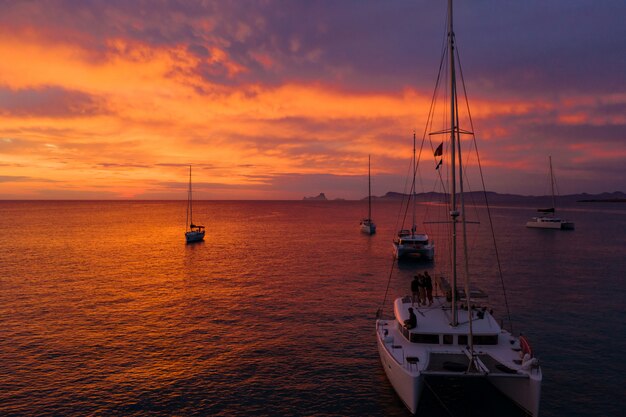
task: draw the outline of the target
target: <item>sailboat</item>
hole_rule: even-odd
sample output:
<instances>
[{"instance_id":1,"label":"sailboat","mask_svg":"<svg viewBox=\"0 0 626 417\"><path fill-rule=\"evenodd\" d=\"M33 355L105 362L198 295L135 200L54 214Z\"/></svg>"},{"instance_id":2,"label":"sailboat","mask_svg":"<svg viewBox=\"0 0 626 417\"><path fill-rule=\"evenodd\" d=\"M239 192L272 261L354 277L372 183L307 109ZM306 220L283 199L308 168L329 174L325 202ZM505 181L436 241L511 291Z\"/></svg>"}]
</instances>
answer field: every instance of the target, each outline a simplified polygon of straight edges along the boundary
<instances>
[{"instance_id":1,"label":"sailboat","mask_svg":"<svg viewBox=\"0 0 626 417\"><path fill-rule=\"evenodd\" d=\"M413 176L410 199L412 199L413 206L412 217L412 225L411 230L403 229L398 232L393 242L393 247L394 259L401 259L410 256L416 257L430 261L434 259L434 243L430 241L427 233L417 233L416 216L416 195L415 191L417 166L416 163L416 138L414 132L413 139L413 153L412 166Z\"/></svg>"},{"instance_id":2,"label":"sailboat","mask_svg":"<svg viewBox=\"0 0 626 417\"><path fill-rule=\"evenodd\" d=\"M371 212L371 158L372 157L368 156L368 217L361 220L360 225L361 232L371 235L376 232L376 224L373 222Z\"/></svg>"},{"instance_id":3,"label":"sailboat","mask_svg":"<svg viewBox=\"0 0 626 417\"><path fill-rule=\"evenodd\" d=\"M420 302L413 304L410 295L394 299L393 316L384 319L385 300L377 313L376 330L377 345L382 365L390 383L411 413L416 413L425 387L432 389L429 381L435 380L458 388L460 380L470 381L485 380L524 410L528 415L536 417L539 411L542 371L527 339L502 328L485 304L487 294L470 286L467 238L464 190L465 175L461 155L461 134L473 134L460 128L457 99L455 59L455 38L453 27L452 0L448 0L447 49L443 50L449 66L449 92L450 108L449 129L435 133L449 135L447 162L450 167L448 191L449 195L449 256L451 284L442 276L434 275L435 296L429 306ZM460 272L464 274L464 286L457 282Z\"/></svg>"},{"instance_id":4,"label":"sailboat","mask_svg":"<svg viewBox=\"0 0 626 417\"><path fill-rule=\"evenodd\" d=\"M575 223L555 216L556 212L555 189L555 181L553 172L551 156L549 156L550 178L552 201L552 207L536 210L540 213L545 213L545 215L534 217L526 223L526 226L532 228L556 229L565 230L575 230Z\"/></svg>"},{"instance_id":5,"label":"sailboat","mask_svg":"<svg viewBox=\"0 0 626 417\"><path fill-rule=\"evenodd\" d=\"M188 191L187 214L187 218L186 223L188 226L186 229L185 236L186 242L189 243L196 242L204 240L205 232L205 227L201 225L194 225L192 217L193 212L192 197L192 187L191 164L189 167L189 182Z\"/></svg>"}]
</instances>

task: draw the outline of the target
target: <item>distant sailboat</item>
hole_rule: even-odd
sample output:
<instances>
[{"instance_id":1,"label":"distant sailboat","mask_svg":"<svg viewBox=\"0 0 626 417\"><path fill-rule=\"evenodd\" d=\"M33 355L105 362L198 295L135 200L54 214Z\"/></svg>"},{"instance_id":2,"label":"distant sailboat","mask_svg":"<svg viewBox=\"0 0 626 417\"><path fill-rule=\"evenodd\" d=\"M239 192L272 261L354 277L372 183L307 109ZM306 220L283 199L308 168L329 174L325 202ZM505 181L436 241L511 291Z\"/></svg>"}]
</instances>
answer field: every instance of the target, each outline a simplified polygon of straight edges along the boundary
<instances>
[{"instance_id":1,"label":"distant sailboat","mask_svg":"<svg viewBox=\"0 0 626 417\"><path fill-rule=\"evenodd\" d=\"M553 171L551 156L549 156L550 179L552 200L552 207L536 210L540 213L545 213L545 215L534 217L526 223L526 226L530 228L556 229L565 230L574 230L575 226L574 222L556 217L555 182Z\"/></svg>"},{"instance_id":2,"label":"distant sailboat","mask_svg":"<svg viewBox=\"0 0 626 417\"><path fill-rule=\"evenodd\" d=\"M370 235L376 233L376 224L373 222L371 212L371 172L370 165L371 159L368 155L368 218L362 219L360 223L360 227L362 232Z\"/></svg>"},{"instance_id":3,"label":"distant sailboat","mask_svg":"<svg viewBox=\"0 0 626 417\"><path fill-rule=\"evenodd\" d=\"M412 226L411 230L403 229L399 231L394 239L393 244L393 248L394 258L399 260L408 256L413 256L430 261L433 260L435 247L433 242L429 240L429 236L425 233L417 233L416 216L416 194L415 190L416 180L416 139L414 132L413 139L413 155L412 166L413 176L411 190L411 194L407 203L410 204L411 198L413 201Z\"/></svg>"},{"instance_id":4,"label":"distant sailboat","mask_svg":"<svg viewBox=\"0 0 626 417\"><path fill-rule=\"evenodd\" d=\"M191 164L189 167L189 182L188 193L187 214L187 218L186 223L188 226L185 233L186 242L189 243L196 242L204 240L205 232L204 226L194 224L192 218L193 211L192 206L192 189Z\"/></svg>"},{"instance_id":5,"label":"distant sailboat","mask_svg":"<svg viewBox=\"0 0 626 417\"><path fill-rule=\"evenodd\" d=\"M410 295L394 299L392 317L383 318L384 302L377 315L376 328L377 344L382 366L392 386L411 413L416 413L425 387L432 390L429 380L443 381L450 389L457 389L462 379L469 384L480 379L489 383L520 406L530 416L538 416L542 376L542 372L526 338L517 336L501 327L486 304L485 293L470 287L469 258L472 252L466 230L465 185L465 168L461 154L461 134L474 134L461 129L457 96L455 56L455 37L452 25L452 0L448 1L448 44L444 52L449 58L449 89L446 96L450 102L449 129L429 134L449 134L449 157L450 173L448 180L449 203L446 207L449 219L447 255L450 263L451 285L441 276L425 276L422 281L427 288L435 287L435 296L419 297L417 303ZM482 391L471 394L476 402L490 400ZM456 280L463 278L464 274L464 286ZM427 126L436 125L429 119ZM441 155L438 147L435 156Z\"/></svg>"}]
</instances>

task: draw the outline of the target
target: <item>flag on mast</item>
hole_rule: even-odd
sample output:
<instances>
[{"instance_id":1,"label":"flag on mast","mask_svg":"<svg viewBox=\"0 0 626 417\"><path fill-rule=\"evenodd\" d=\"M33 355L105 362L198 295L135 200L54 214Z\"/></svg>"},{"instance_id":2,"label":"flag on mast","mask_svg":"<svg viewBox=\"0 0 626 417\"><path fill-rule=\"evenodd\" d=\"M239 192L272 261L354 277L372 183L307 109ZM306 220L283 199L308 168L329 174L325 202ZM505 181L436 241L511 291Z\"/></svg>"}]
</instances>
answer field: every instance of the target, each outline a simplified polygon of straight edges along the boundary
<instances>
[{"instance_id":1,"label":"flag on mast","mask_svg":"<svg viewBox=\"0 0 626 417\"><path fill-rule=\"evenodd\" d=\"M442 155L443 147L443 141L437 148L434 153L434 156L440 156Z\"/></svg>"}]
</instances>

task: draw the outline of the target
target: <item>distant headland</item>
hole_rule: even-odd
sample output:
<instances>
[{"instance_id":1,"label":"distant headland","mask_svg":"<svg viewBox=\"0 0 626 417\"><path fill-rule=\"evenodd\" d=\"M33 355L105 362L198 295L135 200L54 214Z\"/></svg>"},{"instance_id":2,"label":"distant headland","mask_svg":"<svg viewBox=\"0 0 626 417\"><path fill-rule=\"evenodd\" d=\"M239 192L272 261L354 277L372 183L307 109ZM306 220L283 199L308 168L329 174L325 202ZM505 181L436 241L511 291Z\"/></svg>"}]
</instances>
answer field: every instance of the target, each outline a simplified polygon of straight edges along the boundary
<instances>
[{"instance_id":1,"label":"distant headland","mask_svg":"<svg viewBox=\"0 0 626 417\"><path fill-rule=\"evenodd\" d=\"M308 201L326 201L328 200L326 197L324 193L320 193L318 196L308 197L304 196L303 200Z\"/></svg>"},{"instance_id":2,"label":"distant headland","mask_svg":"<svg viewBox=\"0 0 626 417\"><path fill-rule=\"evenodd\" d=\"M548 204L552 196L547 195L537 196L532 196L512 194L502 194L494 192L489 192L476 191L465 193L465 196L475 201L484 201L485 193L489 203L500 204ZM617 192L594 194L582 193L578 194L562 195L557 197L558 202L563 203L626 203L626 193L618 191ZM415 193L415 198L417 202L440 202L446 200L447 194L435 192ZM400 201L405 200L410 196L408 194L390 191L381 196L371 196L372 200L377 201ZM306 196L301 200L308 201L330 201L322 191L318 196ZM343 201L343 198L335 198L333 201ZM359 200L367 200L369 197L364 197Z\"/></svg>"},{"instance_id":3,"label":"distant headland","mask_svg":"<svg viewBox=\"0 0 626 417\"><path fill-rule=\"evenodd\" d=\"M586 193L557 196L559 202L576 203L590 203L594 202L607 203L626 203L626 193L617 191L610 193L590 194ZM546 198L552 198L549 196L529 196L510 194L501 194L494 192L486 192L487 197L489 202L524 203L543 202ZM416 201L426 202L441 201L445 196L444 194L435 192L429 192L427 193L418 193L415 195ZM393 192L388 192L382 196L372 196L372 200L389 201L400 200L408 198L408 194ZM481 192L469 192L464 195L477 198L482 198L485 193ZM364 197L363 201L369 197Z\"/></svg>"}]
</instances>

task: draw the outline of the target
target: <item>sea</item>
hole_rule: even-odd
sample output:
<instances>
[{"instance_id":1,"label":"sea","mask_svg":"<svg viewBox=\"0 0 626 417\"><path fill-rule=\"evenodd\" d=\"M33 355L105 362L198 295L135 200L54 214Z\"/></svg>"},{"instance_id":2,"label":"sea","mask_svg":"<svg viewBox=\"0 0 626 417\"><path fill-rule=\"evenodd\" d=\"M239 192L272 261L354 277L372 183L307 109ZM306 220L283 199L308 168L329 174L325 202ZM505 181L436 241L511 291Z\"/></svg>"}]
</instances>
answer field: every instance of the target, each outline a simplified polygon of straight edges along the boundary
<instances>
[{"instance_id":1,"label":"sea","mask_svg":"<svg viewBox=\"0 0 626 417\"><path fill-rule=\"evenodd\" d=\"M359 232L359 220L368 213L365 201L196 201L193 222L207 226L205 242L185 244L186 201L0 201L0 416L409 416L381 368L375 337L376 310L390 311L394 298L409 293L411 278L418 272L442 273L450 261L445 249L449 242L437 231L445 222L423 223L437 205L418 204L417 219L435 241L437 255L432 263L393 261L391 247L395 232L413 221L396 201L374 201L372 216L379 229L372 237ZM477 208L476 221L467 225L470 281L489 293L496 317L508 328L528 338L544 372L540 416L625 416L626 378L626 203L577 203L563 208L562 216L576 222L576 231L526 229L525 222L534 215L534 207L502 204L490 207L490 217L485 218L486 207ZM426 389L419 416L506 416L514 414L492 390L454 384Z\"/></svg>"}]
</instances>

